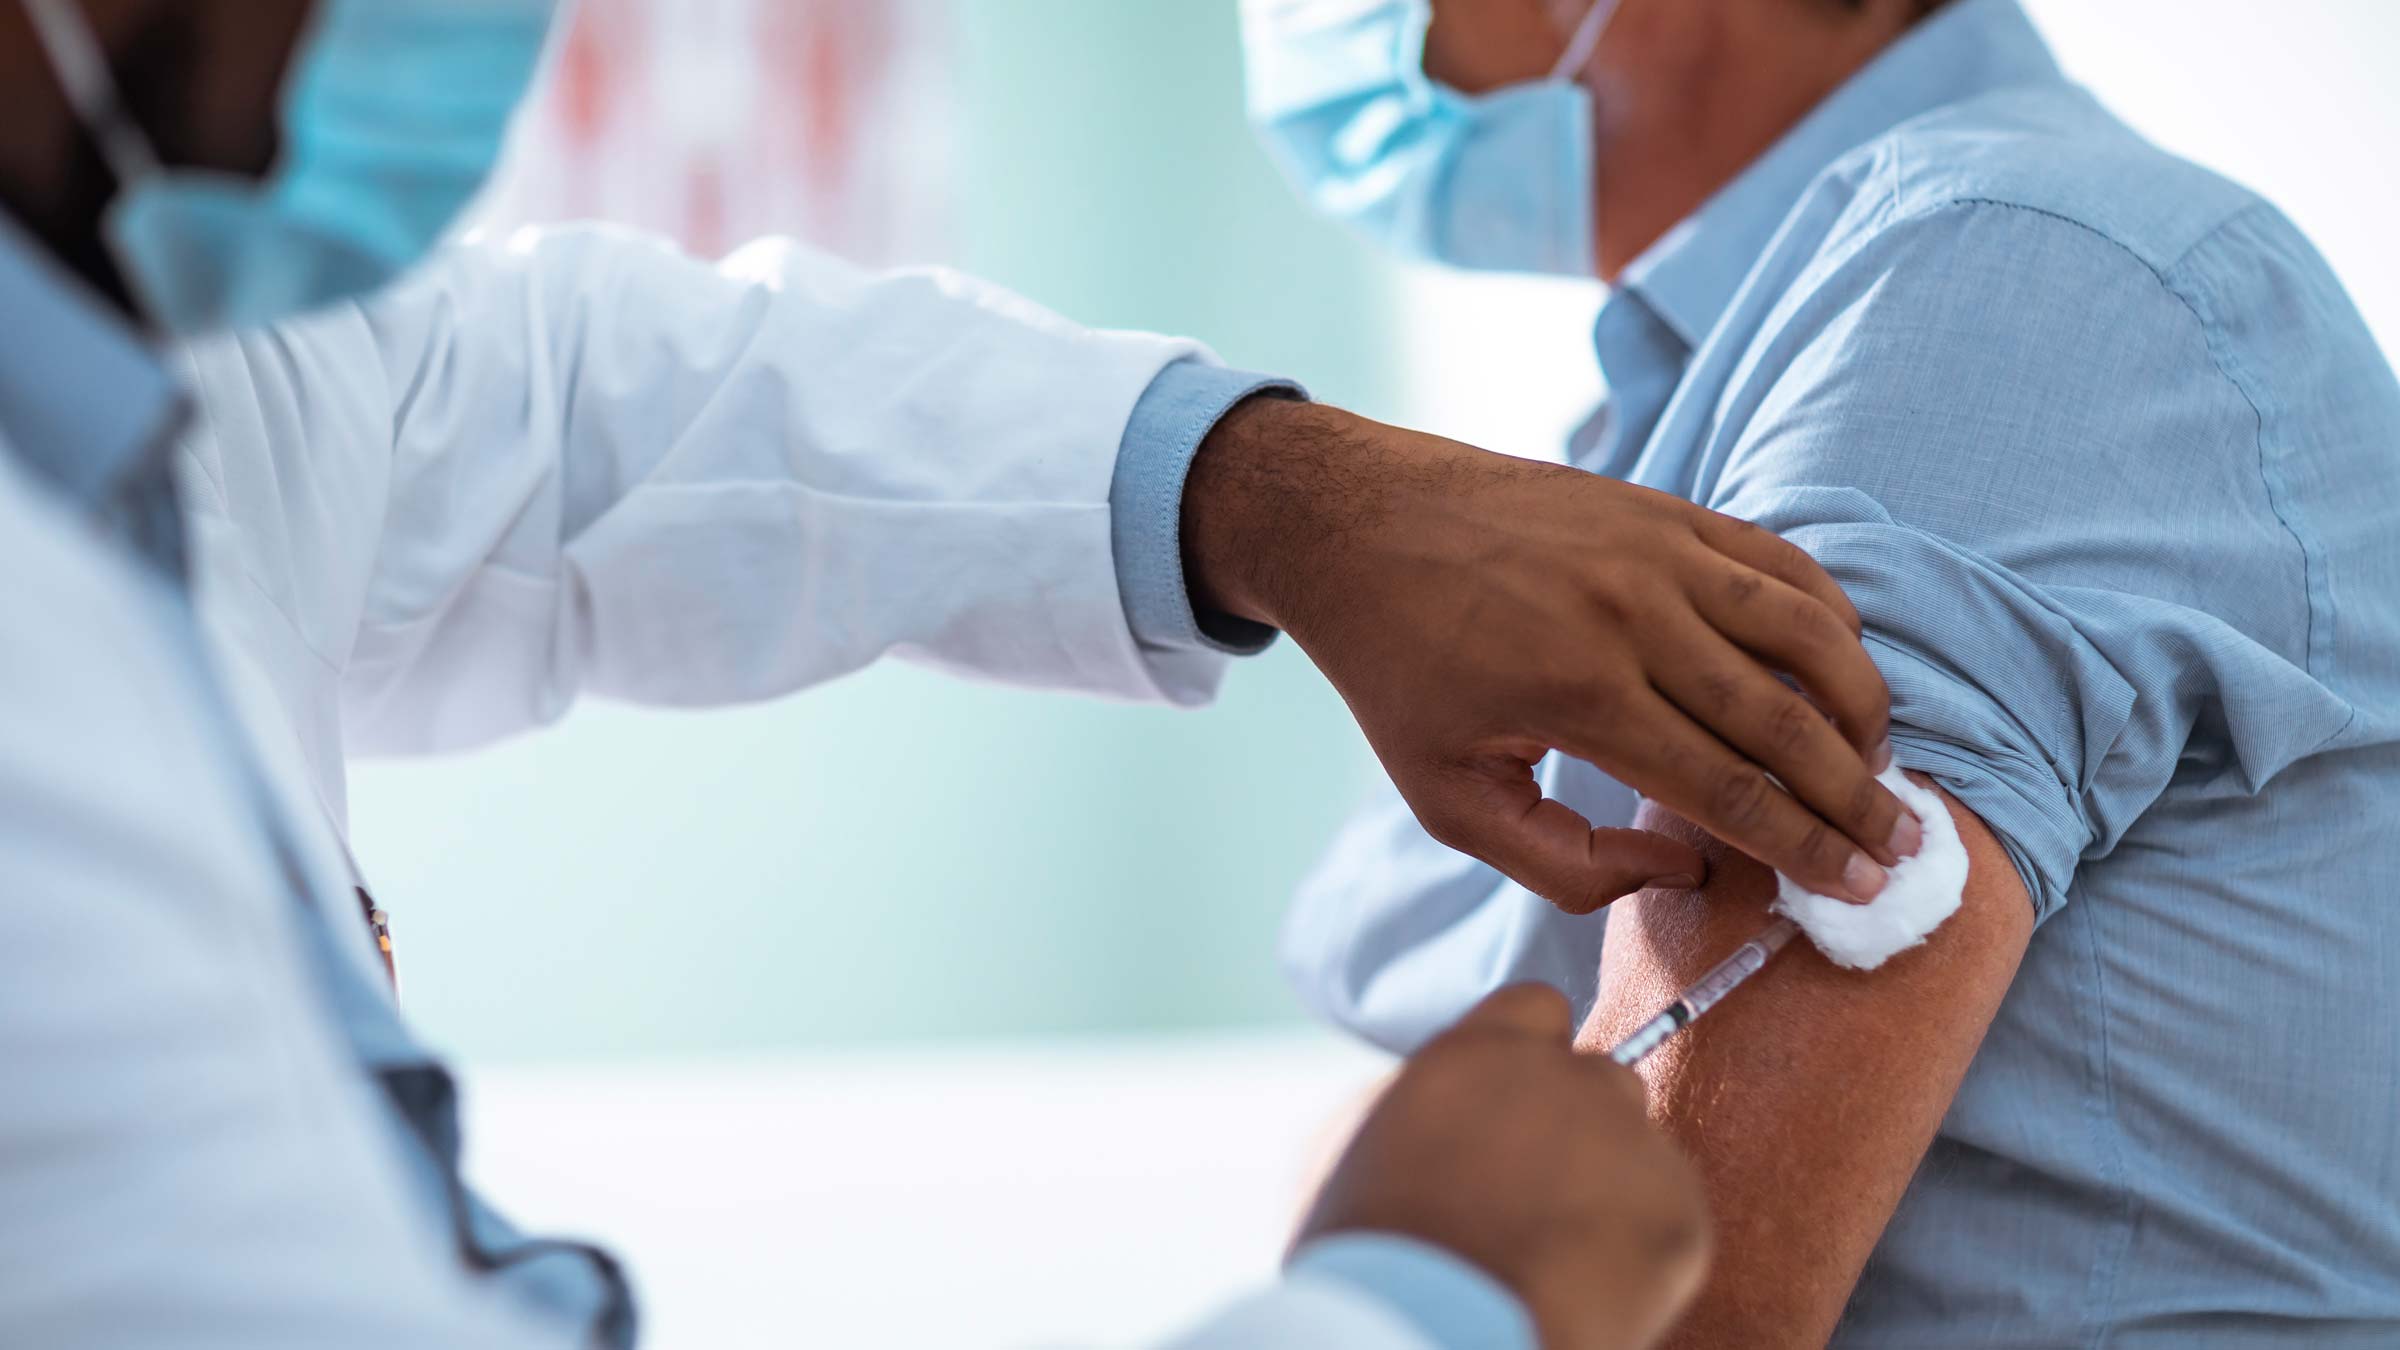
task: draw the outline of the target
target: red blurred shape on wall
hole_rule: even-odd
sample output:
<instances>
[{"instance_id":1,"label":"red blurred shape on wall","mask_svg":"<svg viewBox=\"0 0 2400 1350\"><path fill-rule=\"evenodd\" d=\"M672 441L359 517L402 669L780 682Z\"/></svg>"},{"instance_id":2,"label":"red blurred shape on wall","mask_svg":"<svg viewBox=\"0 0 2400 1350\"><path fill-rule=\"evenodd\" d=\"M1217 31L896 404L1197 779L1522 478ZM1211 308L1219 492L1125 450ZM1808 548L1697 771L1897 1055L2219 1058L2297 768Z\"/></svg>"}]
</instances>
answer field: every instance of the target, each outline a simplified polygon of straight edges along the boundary
<instances>
[{"instance_id":1,"label":"red blurred shape on wall","mask_svg":"<svg viewBox=\"0 0 2400 1350\"><path fill-rule=\"evenodd\" d=\"M948 203L945 25L939 0L582 0L559 43L550 79L521 124L511 162L484 218L498 224L596 217L668 232L694 251L713 254L762 234L793 234L864 262L919 260L941 254Z\"/></svg>"}]
</instances>

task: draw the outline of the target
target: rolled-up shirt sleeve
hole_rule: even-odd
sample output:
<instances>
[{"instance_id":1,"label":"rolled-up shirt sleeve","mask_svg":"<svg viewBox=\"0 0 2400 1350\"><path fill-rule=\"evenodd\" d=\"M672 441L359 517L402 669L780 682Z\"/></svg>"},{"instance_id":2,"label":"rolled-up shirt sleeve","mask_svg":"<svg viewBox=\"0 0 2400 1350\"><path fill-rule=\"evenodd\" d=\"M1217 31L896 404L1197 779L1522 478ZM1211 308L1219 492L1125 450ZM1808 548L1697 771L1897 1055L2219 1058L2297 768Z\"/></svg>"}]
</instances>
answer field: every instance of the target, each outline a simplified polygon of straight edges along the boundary
<instances>
[{"instance_id":1,"label":"rolled-up shirt sleeve","mask_svg":"<svg viewBox=\"0 0 2400 1350\"><path fill-rule=\"evenodd\" d=\"M1754 352L1760 374L1732 388L1713 452L1725 466L1703 504L1765 525L1808 550L1847 590L1862 615L1867 645L1891 688L1897 759L1937 779L2002 838L2042 919L2067 902L2077 865L2110 852L2180 769L2228 773L2255 785L2339 731L2347 711L2309 673L2312 606L2295 522L2279 514L2254 407L2214 353L2173 268L2142 259L2084 227L2037 211L1970 201L1883 226L1788 290Z\"/></svg>"}]
</instances>

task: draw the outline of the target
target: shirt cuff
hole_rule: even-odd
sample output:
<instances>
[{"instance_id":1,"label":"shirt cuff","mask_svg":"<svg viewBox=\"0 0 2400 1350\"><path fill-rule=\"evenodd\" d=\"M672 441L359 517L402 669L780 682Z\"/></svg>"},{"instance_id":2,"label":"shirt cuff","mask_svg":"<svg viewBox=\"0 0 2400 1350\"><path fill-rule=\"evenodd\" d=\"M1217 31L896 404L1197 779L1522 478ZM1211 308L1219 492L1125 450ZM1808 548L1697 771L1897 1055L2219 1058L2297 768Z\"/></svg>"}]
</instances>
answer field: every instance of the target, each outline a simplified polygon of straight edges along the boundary
<instances>
[{"instance_id":1,"label":"shirt cuff","mask_svg":"<svg viewBox=\"0 0 2400 1350\"><path fill-rule=\"evenodd\" d=\"M1136 643L1151 649L1204 650L1245 655L1263 650L1277 634L1268 626L1221 614L1196 611L1183 573L1180 531L1182 496L1191 463L1205 437L1234 406L1253 395L1306 398L1305 390L1289 380L1223 368L1189 358L1169 364L1155 377L1136 404L1122 438L1110 490L1112 547L1122 605Z\"/></svg>"},{"instance_id":2,"label":"shirt cuff","mask_svg":"<svg viewBox=\"0 0 2400 1350\"><path fill-rule=\"evenodd\" d=\"M1292 1258L1288 1272L1295 1277L1337 1281L1380 1301L1437 1347L1483 1350L1538 1350L1533 1321L1521 1303L1495 1279L1460 1258L1422 1241L1381 1233L1343 1233L1311 1242Z\"/></svg>"}]
</instances>

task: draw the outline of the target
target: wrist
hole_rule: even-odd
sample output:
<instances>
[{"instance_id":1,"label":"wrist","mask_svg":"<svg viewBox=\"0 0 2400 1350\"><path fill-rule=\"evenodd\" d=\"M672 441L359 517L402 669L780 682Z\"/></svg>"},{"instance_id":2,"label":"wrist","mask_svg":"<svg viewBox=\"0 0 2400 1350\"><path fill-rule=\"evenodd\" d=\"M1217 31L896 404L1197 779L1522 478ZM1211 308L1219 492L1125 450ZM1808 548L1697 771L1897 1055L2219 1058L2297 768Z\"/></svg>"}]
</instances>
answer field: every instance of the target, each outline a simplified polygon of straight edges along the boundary
<instances>
[{"instance_id":1,"label":"wrist","mask_svg":"<svg viewBox=\"0 0 2400 1350\"><path fill-rule=\"evenodd\" d=\"M1186 584L1199 608L1291 631L1310 581L1323 582L1319 567L1327 540L1354 533L1383 512L1384 486L1368 463L1374 443L1363 432L1374 424L1342 410L1287 397L1261 395L1249 398L1222 417L1195 454L1183 491L1180 533Z\"/></svg>"}]
</instances>

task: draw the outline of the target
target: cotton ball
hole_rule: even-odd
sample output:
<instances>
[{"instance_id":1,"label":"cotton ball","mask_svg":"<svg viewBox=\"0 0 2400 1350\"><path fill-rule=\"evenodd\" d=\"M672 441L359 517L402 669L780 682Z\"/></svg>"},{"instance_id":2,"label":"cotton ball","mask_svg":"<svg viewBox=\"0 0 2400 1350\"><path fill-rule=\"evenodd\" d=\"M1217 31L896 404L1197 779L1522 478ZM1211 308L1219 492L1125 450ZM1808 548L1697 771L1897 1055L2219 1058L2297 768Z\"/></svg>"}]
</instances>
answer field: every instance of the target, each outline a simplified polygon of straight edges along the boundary
<instances>
[{"instance_id":1,"label":"cotton ball","mask_svg":"<svg viewBox=\"0 0 2400 1350\"><path fill-rule=\"evenodd\" d=\"M1924 828L1921 850L1889 870L1886 888L1865 906L1808 891L1778 874L1778 897L1772 909L1792 919L1827 958L1838 966L1871 971L1899 952L1918 945L1961 905L1969 863L1951 815L1940 795L1909 780L1896 764L1878 778L1914 814Z\"/></svg>"}]
</instances>

